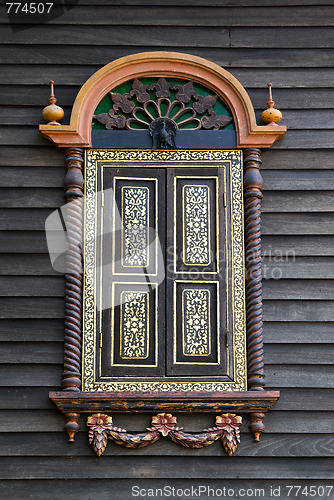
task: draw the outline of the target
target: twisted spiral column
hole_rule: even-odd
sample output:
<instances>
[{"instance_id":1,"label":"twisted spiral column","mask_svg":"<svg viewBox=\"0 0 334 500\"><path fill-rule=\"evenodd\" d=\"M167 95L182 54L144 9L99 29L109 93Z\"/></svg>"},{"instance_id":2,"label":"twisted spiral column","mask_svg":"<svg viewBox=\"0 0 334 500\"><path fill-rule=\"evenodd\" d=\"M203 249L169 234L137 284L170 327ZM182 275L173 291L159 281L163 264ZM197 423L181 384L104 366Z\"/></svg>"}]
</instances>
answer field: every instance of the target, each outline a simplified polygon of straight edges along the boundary
<instances>
[{"instance_id":1,"label":"twisted spiral column","mask_svg":"<svg viewBox=\"0 0 334 500\"><path fill-rule=\"evenodd\" d=\"M263 358L262 287L261 264L261 212L262 186L262 177L260 171L261 161L260 157L261 151L258 149L253 148L244 150L244 160L245 172L244 183L245 191L244 195L245 199L245 227L246 249L246 287L247 309L247 338L248 360L248 384L249 390L256 391L262 391L265 384L264 365Z\"/></svg>"},{"instance_id":2,"label":"twisted spiral column","mask_svg":"<svg viewBox=\"0 0 334 500\"><path fill-rule=\"evenodd\" d=\"M66 213L67 242L66 269L65 312L65 330L64 361L62 387L64 391L72 391L79 392L81 387L81 339L82 335L81 330L82 298L82 229L83 207L83 150L79 148L68 148L66 151L66 162L67 172L65 180L67 208Z\"/></svg>"}]
</instances>

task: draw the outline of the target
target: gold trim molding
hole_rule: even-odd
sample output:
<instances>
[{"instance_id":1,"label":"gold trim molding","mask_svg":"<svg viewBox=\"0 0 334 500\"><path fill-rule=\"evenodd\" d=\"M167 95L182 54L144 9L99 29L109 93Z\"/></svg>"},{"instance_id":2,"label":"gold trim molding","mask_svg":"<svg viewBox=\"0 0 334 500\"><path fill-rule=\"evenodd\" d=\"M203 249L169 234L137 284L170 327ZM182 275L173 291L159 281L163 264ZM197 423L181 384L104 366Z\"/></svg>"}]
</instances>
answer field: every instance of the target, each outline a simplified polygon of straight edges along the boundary
<instances>
[{"instance_id":1,"label":"gold trim molding","mask_svg":"<svg viewBox=\"0 0 334 500\"><path fill-rule=\"evenodd\" d=\"M161 151L139 150L87 150L85 154L85 195L84 240L84 284L83 307L83 341L82 354L83 392L98 392L103 391L152 393L157 392L194 392L247 391L246 345L245 282L244 248L243 237L243 187L242 154L241 150L191 150ZM175 166L190 167L200 166L215 167L228 163L230 164L230 177L232 244L232 313L234 357L233 380L226 377L207 377L205 381L190 381L185 377L164 377L147 379L131 377L122 380L110 378L96 379L96 353L97 339L96 322L97 314L94 298L97 286L96 265L97 251L96 244L98 207L96 197L99 169L102 165L134 167L142 166L159 168Z\"/></svg>"}]
</instances>

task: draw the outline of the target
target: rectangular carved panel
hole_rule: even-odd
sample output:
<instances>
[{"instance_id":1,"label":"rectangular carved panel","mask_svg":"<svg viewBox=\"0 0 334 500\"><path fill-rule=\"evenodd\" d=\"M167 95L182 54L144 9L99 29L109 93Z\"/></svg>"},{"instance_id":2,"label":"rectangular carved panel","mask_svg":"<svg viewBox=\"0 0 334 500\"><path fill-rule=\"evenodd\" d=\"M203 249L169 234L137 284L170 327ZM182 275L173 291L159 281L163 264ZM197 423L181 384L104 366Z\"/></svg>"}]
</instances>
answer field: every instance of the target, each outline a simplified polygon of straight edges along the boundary
<instances>
[{"instance_id":1,"label":"rectangular carved panel","mask_svg":"<svg viewBox=\"0 0 334 500\"><path fill-rule=\"evenodd\" d=\"M220 230L219 225L218 200L219 179L218 176L205 176L196 176L176 175L174 181L174 202L175 224L175 258L174 269L176 273L191 273L198 268L200 273L208 272L212 273L216 273L218 269L219 237Z\"/></svg>"},{"instance_id":2,"label":"rectangular carved panel","mask_svg":"<svg viewBox=\"0 0 334 500\"><path fill-rule=\"evenodd\" d=\"M132 174L127 177L115 175L113 179L113 196L114 200L111 209L113 220L113 226L112 230L113 236L113 274L120 275L140 275L144 272L150 275L156 275L158 271L157 266L157 254L158 250L156 236L159 230L158 205L160 201L158 195L158 180L153 177L137 177Z\"/></svg>"},{"instance_id":3,"label":"rectangular carved panel","mask_svg":"<svg viewBox=\"0 0 334 500\"><path fill-rule=\"evenodd\" d=\"M121 322L120 327L120 357L123 359L147 359L149 355L149 337L150 333L149 312L149 292L127 291L121 292L120 317Z\"/></svg>"},{"instance_id":4,"label":"rectangular carved panel","mask_svg":"<svg viewBox=\"0 0 334 500\"><path fill-rule=\"evenodd\" d=\"M211 373L222 373L223 369L221 357L221 338L219 282L210 280L206 281L184 281L176 280L174 284L174 303L173 366L179 375L189 375L194 373L207 372L209 365Z\"/></svg>"},{"instance_id":5,"label":"rectangular carved panel","mask_svg":"<svg viewBox=\"0 0 334 500\"><path fill-rule=\"evenodd\" d=\"M130 373L138 373L152 369L154 374L158 367L158 289L154 283L149 285L144 283L118 282L114 282L112 288L112 298L111 321L109 332L110 346L109 370L106 372L116 375L127 375Z\"/></svg>"},{"instance_id":6,"label":"rectangular carved panel","mask_svg":"<svg viewBox=\"0 0 334 500\"><path fill-rule=\"evenodd\" d=\"M195 185L189 184L183 186L182 200L183 202L183 260L186 265L210 265L210 254L211 247L210 242L210 188L205 185Z\"/></svg>"},{"instance_id":7,"label":"rectangular carved panel","mask_svg":"<svg viewBox=\"0 0 334 500\"><path fill-rule=\"evenodd\" d=\"M122 266L129 267L148 266L149 222L149 206L150 202L149 191L148 187L122 186L122 213L121 217L122 227Z\"/></svg>"},{"instance_id":8,"label":"rectangular carved panel","mask_svg":"<svg viewBox=\"0 0 334 500\"><path fill-rule=\"evenodd\" d=\"M182 339L182 350L184 356L201 356L205 357L211 355L210 300L210 290L206 289L199 290L189 289L182 290L182 313L183 321L182 328L183 332Z\"/></svg>"}]
</instances>

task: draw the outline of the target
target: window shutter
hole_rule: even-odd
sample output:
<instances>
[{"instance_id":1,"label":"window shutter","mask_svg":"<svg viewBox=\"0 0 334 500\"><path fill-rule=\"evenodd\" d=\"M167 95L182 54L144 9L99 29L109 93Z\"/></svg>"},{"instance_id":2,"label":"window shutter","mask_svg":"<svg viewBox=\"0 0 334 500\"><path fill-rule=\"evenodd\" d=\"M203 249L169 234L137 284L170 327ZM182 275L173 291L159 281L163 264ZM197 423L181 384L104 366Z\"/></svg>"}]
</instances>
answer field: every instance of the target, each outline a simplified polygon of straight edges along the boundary
<instances>
[{"instance_id":1,"label":"window shutter","mask_svg":"<svg viewBox=\"0 0 334 500\"><path fill-rule=\"evenodd\" d=\"M101 246L103 250L102 293L111 298L110 307L102 310L102 338L103 344L101 364L103 374L107 376L156 376L165 374L165 361L164 318L165 305L164 280L158 287L160 275L165 271L159 267L164 265L159 255L165 246L165 216L164 212L165 198L165 172L160 169L128 169L104 168L102 184L104 196L103 205L103 226Z\"/></svg>"},{"instance_id":2,"label":"window shutter","mask_svg":"<svg viewBox=\"0 0 334 500\"><path fill-rule=\"evenodd\" d=\"M226 343L226 293L225 234L226 216L223 206L225 181L223 168L178 168L167 170L167 198L169 202L167 213L167 310L167 375L195 376L193 375L226 375L227 366Z\"/></svg>"}]
</instances>

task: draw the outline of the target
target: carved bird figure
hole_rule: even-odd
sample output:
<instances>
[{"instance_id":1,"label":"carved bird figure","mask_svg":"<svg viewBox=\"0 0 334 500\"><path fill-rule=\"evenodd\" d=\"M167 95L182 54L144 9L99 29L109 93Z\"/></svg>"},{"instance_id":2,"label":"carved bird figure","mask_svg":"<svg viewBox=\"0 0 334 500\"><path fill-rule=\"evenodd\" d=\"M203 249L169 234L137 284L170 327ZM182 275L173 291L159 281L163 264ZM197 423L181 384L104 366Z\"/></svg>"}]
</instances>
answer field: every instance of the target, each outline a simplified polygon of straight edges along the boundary
<instances>
[{"instance_id":1,"label":"carved bird figure","mask_svg":"<svg viewBox=\"0 0 334 500\"><path fill-rule=\"evenodd\" d=\"M150 134L152 138L152 151L156 149L165 148L177 148L176 144L175 139L177 128L176 124L171 119L165 118L158 118L151 123L150 128Z\"/></svg>"}]
</instances>

